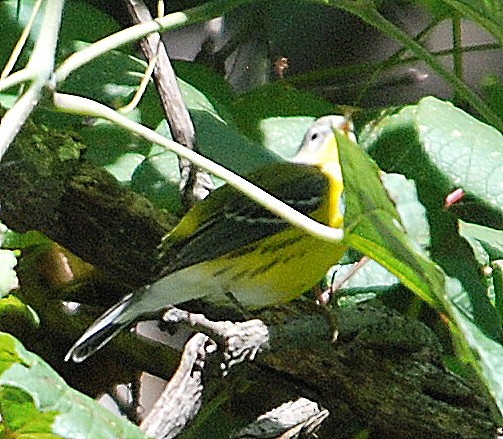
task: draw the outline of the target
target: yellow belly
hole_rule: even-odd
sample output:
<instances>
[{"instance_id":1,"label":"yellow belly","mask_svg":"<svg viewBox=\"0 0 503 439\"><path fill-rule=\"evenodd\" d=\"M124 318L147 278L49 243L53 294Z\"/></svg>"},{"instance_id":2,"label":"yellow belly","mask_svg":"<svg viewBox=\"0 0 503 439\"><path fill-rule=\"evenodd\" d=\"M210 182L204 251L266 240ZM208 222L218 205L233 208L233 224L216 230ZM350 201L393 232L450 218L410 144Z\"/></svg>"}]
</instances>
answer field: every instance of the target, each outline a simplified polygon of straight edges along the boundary
<instances>
[{"instance_id":1,"label":"yellow belly","mask_svg":"<svg viewBox=\"0 0 503 439\"><path fill-rule=\"evenodd\" d=\"M246 308L259 308L264 306L288 301L299 296L317 283L326 273L331 266L338 262L348 247L337 243L326 242L305 234L292 227L281 233L249 245L211 262L202 264L206 275L213 278L213 284L218 283L220 291L229 292Z\"/></svg>"}]
</instances>

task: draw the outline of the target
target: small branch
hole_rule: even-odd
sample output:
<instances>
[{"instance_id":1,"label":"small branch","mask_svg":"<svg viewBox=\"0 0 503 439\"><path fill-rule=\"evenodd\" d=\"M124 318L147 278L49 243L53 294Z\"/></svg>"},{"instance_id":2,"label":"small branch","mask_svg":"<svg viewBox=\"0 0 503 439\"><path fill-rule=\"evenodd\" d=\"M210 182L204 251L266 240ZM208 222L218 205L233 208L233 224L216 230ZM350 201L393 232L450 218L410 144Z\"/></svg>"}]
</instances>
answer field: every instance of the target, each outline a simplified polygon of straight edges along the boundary
<instances>
[{"instance_id":1,"label":"small branch","mask_svg":"<svg viewBox=\"0 0 503 439\"><path fill-rule=\"evenodd\" d=\"M316 71L289 76L284 81L291 85L318 84L322 81L334 81L334 79L351 77L349 78L372 74L376 72L383 73L397 67L422 60L420 57L413 55L400 57L401 49L387 59L377 62L370 62L338 67L333 67L322 69ZM486 43L467 46L460 48L461 54L474 53L492 50L498 50L502 47L497 43ZM430 53L436 57L441 57L451 55L455 51L452 48L433 51ZM342 83L337 87L334 84L333 88L342 88L347 87L347 84Z\"/></svg>"},{"instance_id":2,"label":"small branch","mask_svg":"<svg viewBox=\"0 0 503 439\"><path fill-rule=\"evenodd\" d=\"M461 80L463 80L464 73L463 70L463 64L462 43L462 29L461 16L457 13L452 19L452 27L453 59L453 67L454 75ZM457 101L457 92L455 98Z\"/></svg>"},{"instance_id":3,"label":"small branch","mask_svg":"<svg viewBox=\"0 0 503 439\"><path fill-rule=\"evenodd\" d=\"M483 117L491 124L499 130L503 130L503 121L490 107L482 98L453 73L443 66L439 60L420 44L415 41L401 29L381 15L375 7L371 3L350 1L346 0L340 0L329 3L333 6L353 14L359 17L364 21L382 32L389 37L401 43L424 61L444 80L457 92L458 97L464 100L468 103Z\"/></svg>"},{"instance_id":4,"label":"small branch","mask_svg":"<svg viewBox=\"0 0 503 439\"><path fill-rule=\"evenodd\" d=\"M195 130L188 110L183 100L176 76L165 47L158 33L153 33L139 42L143 53L150 63L156 63L153 73L154 81L174 140L192 150L197 151L196 146ZM190 161L180 158L179 163L181 178L180 187L185 208L190 208L195 201L199 201L205 197L213 187L212 181L208 174L193 167ZM153 20L150 12L144 2L140 0L127 0L128 9L135 23L147 22Z\"/></svg>"},{"instance_id":5,"label":"small branch","mask_svg":"<svg viewBox=\"0 0 503 439\"><path fill-rule=\"evenodd\" d=\"M34 21L39 10L41 4L41 0L37 0L34 6L29 19L20 37L9 58L9 59L1 73L0 78L3 79L8 76L11 71L14 67L16 62L17 61L22 50L25 45L31 30L33 26Z\"/></svg>"},{"instance_id":6,"label":"small branch","mask_svg":"<svg viewBox=\"0 0 503 439\"><path fill-rule=\"evenodd\" d=\"M225 350L224 351L224 362L221 366L225 376L229 368L247 359L253 361L258 353L262 351L268 347L269 339L269 331L267 327L261 320L257 319L250 320L243 322L219 321L212 321L208 319L202 314L191 313L174 307L170 307L163 316L163 320L168 323L185 323L200 330L210 331L212 334L224 339Z\"/></svg>"},{"instance_id":7,"label":"small branch","mask_svg":"<svg viewBox=\"0 0 503 439\"><path fill-rule=\"evenodd\" d=\"M186 344L178 370L169 382L152 410L141 424L141 428L147 436L159 439L170 439L176 437L184 428L189 421L195 417L202 405L203 387L202 380L206 356L215 351L216 345L205 334L197 333Z\"/></svg>"},{"instance_id":8,"label":"small branch","mask_svg":"<svg viewBox=\"0 0 503 439\"><path fill-rule=\"evenodd\" d=\"M287 439L294 438L298 438L301 433L315 436L315 432L321 424L329 415L329 411L325 409L321 409L318 404L305 398L300 398L295 401L291 401L280 406L258 417L257 420L231 437L232 439L269 438Z\"/></svg>"},{"instance_id":9,"label":"small branch","mask_svg":"<svg viewBox=\"0 0 503 439\"><path fill-rule=\"evenodd\" d=\"M93 100L77 96L59 93L54 93L54 104L57 109L71 113L106 119L130 131L135 133L149 141L160 145L189 160L195 165L221 178L241 192L273 213L286 220L300 229L323 240L341 242L344 237L343 229L333 228L318 222L302 214L291 207L243 178L220 165L190 150L179 144L168 139L146 127L129 119L108 107Z\"/></svg>"},{"instance_id":10,"label":"small branch","mask_svg":"<svg viewBox=\"0 0 503 439\"><path fill-rule=\"evenodd\" d=\"M26 68L18 71L1 80L0 81L0 92L7 89L27 81L34 79L35 73L31 71Z\"/></svg>"}]
</instances>

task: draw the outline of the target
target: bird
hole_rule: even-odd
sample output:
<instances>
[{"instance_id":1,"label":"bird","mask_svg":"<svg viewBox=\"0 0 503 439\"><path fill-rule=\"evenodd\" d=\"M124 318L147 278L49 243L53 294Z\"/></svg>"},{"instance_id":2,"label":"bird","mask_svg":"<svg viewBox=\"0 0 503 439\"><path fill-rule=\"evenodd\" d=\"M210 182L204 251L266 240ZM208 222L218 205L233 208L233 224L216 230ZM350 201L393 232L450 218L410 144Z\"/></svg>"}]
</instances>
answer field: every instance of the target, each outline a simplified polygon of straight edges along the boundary
<instances>
[{"instance_id":1,"label":"bird","mask_svg":"<svg viewBox=\"0 0 503 439\"><path fill-rule=\"evenodd\" d=\"M169 306L195 299L203 298L219 303L231 294L243 308L252 310L287 302L300 296L319 282L330 267L337 263L346 252L347 246L343 241L330 241L308 234L272 213L229 185L224 185L215 190L193 207L163 239L159 247L160 273L157 280L127 295L95 321L70 349L65 359L82 362L109 341L119 332L142 318ZM292 160L267 165L247 176L248 180L302 213L328 226L342 229L344 221L344 185L335 131L343 131L354 140L354 135L346 117L333 115L318 118L307 131L297 153Z\"/></svg>"}]
</instances>

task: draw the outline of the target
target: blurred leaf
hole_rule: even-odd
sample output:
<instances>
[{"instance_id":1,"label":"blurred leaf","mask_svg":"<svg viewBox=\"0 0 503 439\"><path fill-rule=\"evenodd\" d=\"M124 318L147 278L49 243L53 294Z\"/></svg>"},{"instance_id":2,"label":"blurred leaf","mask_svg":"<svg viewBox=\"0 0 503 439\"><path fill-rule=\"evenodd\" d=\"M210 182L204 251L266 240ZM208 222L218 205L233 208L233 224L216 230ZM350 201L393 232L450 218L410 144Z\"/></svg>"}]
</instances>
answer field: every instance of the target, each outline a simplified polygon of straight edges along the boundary
<instances>
[{"instance_id":1,"label":"blurred leaf","mask_svg":"<svg viewBox=\"0 0 503 439\"><path fill-rule=\"evenodd\" d=\"M202 93L211 104L215 111L225 120L229 121L233 118L232 114L229 110L235 96L229 84L219 75L212 70L200 64L194 62L174 61L174 69L177 76L190 86Z\"/></svg>"},{"instance_id":2,"label":"blurred leaf","mask_svg":"<svg viewBox=\"0 0 503 439\"><path fill-rule=\"evenodd\" d=\"M23 233L19 233L11 230L7 230L1 234L0 247L8 249L23 249L31 246L49 244L52 242L42 233L37 231L30 231Z\"/></svg>"},{"instance_id":3,"label":"blurred leaf","mask_svg":"<svg viewBox=\"0 0 503 439\"><path fill-rule=\"evenodd\" d=\"M12 319L16 319L17 330L20 324L24 325L28 323L34 326L39 326L40 320L35 311L29 306L23 302L16 296L13 293L8 296L0 299L0 319L3 329L10 326L5 324L8 318Z\"/></svg>"},{"instance_id":4,"label":"blurred leaf","mask_svg":"<svg viewBox=\"0 0 503 439\"><path fill-rule=\"evenodd\" d=\"M462 237L473 239L480 243L483 248L487 253L491 260L503 259L503 231L494 229L476 224L467 223L463 221L459 221L459 232Z\"/></svg>"},{"instance_id":5,"label":"blurred leaf","mask_svg":"<svg viewBox=\"0 0 503 439\"><path fill-rule=\"evenodd\" d=\"M496 75L487 75L482 79L481 84L481 89L484 95L486 100L493 111L503 118L503 84L500 77Z\"/></svg>"},{"instance_id":6,"label":"blurred leaf","mask_svg":"<svg viewBox=\"0 0 503 439\"><path fill-rule=\"evenodd\" d=\"M121 29L120 26L107 14L84 1L75 1L65 3L64 17L58 42L59 58L64 55L66 56L74 50L73 43L76 39L88 42L93 42ZM2 23L2 43L0 47L0 65L4 65L19 37L29 18L36 0L21 0L19 11L19 16L17 16L17 0L0 1L0 23ZM32 46L34 40L39 33L42 15L39 11L32 30L28 44L28 48ZM30 50L24 49L19 64L26 62Z\"/></svg>"},{"instance_id":7,"label":"blurred leaf","mask_svg":"<svg viewBox=\"0 0 503 439\"><path fill-rule=\"evenodd\" d=\"M47 411L41 412L36 408L33 400L30 395L23 391L14 387L6 386L0 386L0 411L2 414L2 420L9 432L19 436L33 438L42 437L50 439L52 438L56 439L62 437L52 433L51 425L55 422L58 412L56 411Z\"/></svg>"},{"instance_id":8,"label":"blurred leaf","mask_svg":"<svg viewBox=\"0 0 503 439\"><path fill-rule=\"evenodd\" d=\"M100 8L92 5L91 2L83 1L74 1L65 3L64 16L61 27L58 44L60 45L61 55L68 56L68 50L75 50L74 42L81 41L88 43L94 42L122 29L121 25L114 20L111 15L107 14ZM133 42L125 45L121 46L121 51L131 53L135 50Z\"/></svg>"},{"instance_id":9,"label":"blurred leaf","mask_svg":"<svg viewBox=\"0 0 503 439\"><path fill-rule=\"evenodd\" d=\"M493 293L495 307L501 316L503 317L503 260L497 260L492 262L491 267L492 267L491 278L493 283L494 295Z\"/></svg>"},{"instance_id":10,"label":"blurred leaf","mask_svg":"<svg viewBox=\"0 0 503 439\"><path fill-rule=\"evenodd\" d=\"M9 430L11 435L18 437L55 437L68 438L83 437L106 438L146 438L138 427L106 410L92 399L70 388L57 373L38 356L27 351L15 338L8 334L0 333L0 408L2 415L2 421Z\"/></svg>"},{"instance_id":11,"label":"blurred leaf","mask_svg":"<svg viewBox=\"0 0 503 439\"><path fill-rule=\"evenodd\" d=\"M435 18L440 19L444 19L453 16L455 10L447 5L443 0L418 0L418 3L423 5Z\"/></svg>"},{"instance_id":12,"label":"blurred leaf","mask_svg":"<svg viewBox=\"0 0 503 439\"><path fill-rule=\"evenodd\" d=\"M18 288L18 280L16 272L14 268L17 264L17 259L13 251L8 250L0 249L0 298L6 295L13 289Z\"/></svg>"},{"instance_id":13,"label":"blurred leaf","mask_svg":"<svg viewBox=\"0 0 503 439\"><path fill-rule=\"evenodd\" d=\"M314 94L287 86L279 82L276 82L256 88L249 92L241 95L235 100L232 110L237 124L241 132L258 142L262 143L265 136L261 130L262 121L272 118L283 117L316 117L337 112L333 104Z\"/></svg>"}]
</instances>

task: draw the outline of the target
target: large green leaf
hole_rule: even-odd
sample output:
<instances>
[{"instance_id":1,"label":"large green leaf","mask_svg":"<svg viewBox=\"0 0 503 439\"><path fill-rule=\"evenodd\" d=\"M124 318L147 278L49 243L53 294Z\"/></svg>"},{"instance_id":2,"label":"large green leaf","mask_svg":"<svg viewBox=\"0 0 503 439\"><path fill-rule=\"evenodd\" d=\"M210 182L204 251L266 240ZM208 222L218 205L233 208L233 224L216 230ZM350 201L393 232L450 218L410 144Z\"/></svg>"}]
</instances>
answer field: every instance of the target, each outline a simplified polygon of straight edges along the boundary
<instances>
[{"instance_id":1,"label":"large green leaf","mask_svg":"<svg viewBox=\"0 0 503 439\"><path fill-rule=\"evenodd\" d=\"M480 276L478 264L469 245L459 236L457 218L454 211L462 211L463 215L476 218L487 223L500 224L503 212L498 199L499 195L491 182L503 178L499 165L501 152L497 148L503 148L503 140L500 133L493 128L482 123L451 104L431 97L420 101L418 105L406 107L396 114L386 117L372 126L371 130L362 138L362 143L375 159L381 168L389 172L398 172L415 181L420 200L427 210L431 234L431 256L449 276L460 279L466 294L458 303L466 314L473 316L479 326L492 337L499 338L501 334L501 319L490 303L486 284ZM461 187L467 194L467 202L449 209L444 208L446 196L453 190Z\"/></svg>"},{"instance_id":2,"label":"large green leaf","mask_svg":"<svg viewBox=\"0 0 503 439\"><path fill-rule=\"evenodd\" d=\"M271 138L264 130L270 128L275 129L275 124L270 125L264 122L271 119L279 123L283 123L278 118L299 118L311 116L316 117L335 112L335 108L333 104L314 94L277 82L258 87L236 98L232 107L235 120L241 131L251 138L262 143L266 137Z\"/></svg>"},{"instance_id":3,"label":"large green leaf","mask_svg":"<svg viewBox=\"0 0 503 439\"><path fill-rule=\"evenodd\" d=\"M452 323L452 329L459 346L476 370L500 409L503 413L503 370L500 366L503 350L501 343L501 318L499 310L489 301L487 283L481 277L478 270L479 266L470 247L458 234L457 219L453 212L444 207L445 196L455 188L460 187L469 195L469 207L476 210L471 215L487 222L501 217L501 206L493 182L499 182L502 141L501 134L448 103L432 98L424 98L418 105L405 108L395 115L387 117L375 124L364 139L364 143L384 169L402 173L415 180L421 200L427 209L432 239L431 256L452 276L444 281L441 271L419 270L414 274L418 282L408 281L414 285L427 286L442 304ZM386 227L379 225L386 220L385 215L376 212L367 227L379 227L387 233L397 234L387 221ZM370 241L370 247L376 247L375 241L366 237L367 229L359 226L366 236L356 236L355 243L361 249ZM400 259L406 270L396 275L405 283L402 275L408 276L410 256L407 251L407 257Z\"/></svg>"},{"instance_id":4,"label":"large green leaf","mask_svg":"<svg viewBox=\"0 0 503 439\"><path fill-rule=\"evenodd\" d=\"M106 410L92 399L70 388L57 373L38 356L29 352L11 335L0 332L0 410L4 427L9 429L11 437L77 438L84 437L100 439L111 438L146 438L138 427Z\"/></svg>"},{"instance_id":5,"label":"large green leaf","mask_svg":"<svg viewBox=\"0 0 503 439\"><path fill-rule=\"evenodd\" d=\"M378 167L356 144L343 135L338 135L338 142L345 185L346 201L345 227L346 233L346 240L351 247L369 256L394 274L409 288L417 294L424 300L436 307L442 307L443 297L443 275L439 269L418 247L412 243L400 221L399 216L380 179Z\"/></svg>"},{"instance_id":6,"label":"large green leaf","mask_svg":"<svg viewBox=\"0 0 503 439\"><path fill-rule=\"evenodd\" d=\"M412 246L425 250L430 244L429 225L427 221L425 208L419 202L414 182L399 174L387 174L380 172L379 177L395 207ZM338 291L339 303L346 305L364 300L393 291L399 283L398 279L388 271L374 261L369 261L347 280ZM326 278L328 284L341 282L352 268L352 264L336 266L333 273L328 273Z\"/></svg>"}]
</instances>

